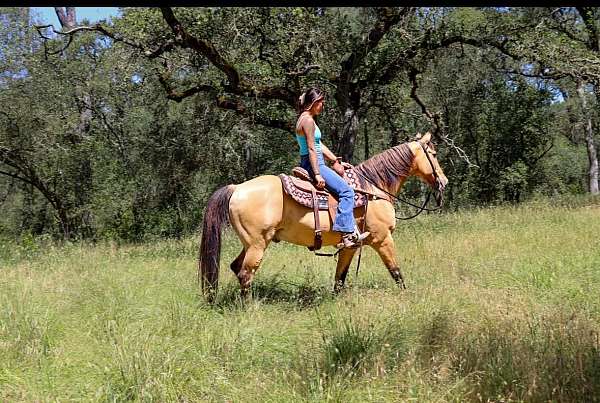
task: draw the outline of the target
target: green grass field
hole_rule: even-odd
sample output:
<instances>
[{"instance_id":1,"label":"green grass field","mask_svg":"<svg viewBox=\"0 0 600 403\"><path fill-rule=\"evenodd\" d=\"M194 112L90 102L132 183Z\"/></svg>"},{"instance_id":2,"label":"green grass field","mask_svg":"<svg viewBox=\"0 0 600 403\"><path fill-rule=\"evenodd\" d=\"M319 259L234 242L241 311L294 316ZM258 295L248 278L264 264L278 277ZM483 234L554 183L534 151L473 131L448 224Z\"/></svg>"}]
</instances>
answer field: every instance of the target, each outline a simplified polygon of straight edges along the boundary
<instances>
[{"instance_id":1,"label":"green grass field","mask_svg":"<svg viewBox=\"0 0 600 403\"><path fill-rule=\"evenodd\" d=\"M314 256L304 248L283 244L271 244L255 281L252 301L244 305L238 299L238 282L227 266L240 250L239 242L228 232L223 246L221 280L217 306L208 306L199 295L196 280L197 237L177 241L167 240L141 245L119 245L115 243L56 245L49 241L26 239L0 244L0 401L221 401L244 402L332 401L347 402L382 401L600 401L600 200L588 198L567 202L539 201L515 207L500 207L419 217L409 222L399 222L395 235L397 252L409 289L398 290L375 252L365 248L359 275L355 276L355 258L343 294L332 296L334 259Z\"/></svg>"}]
</instances>

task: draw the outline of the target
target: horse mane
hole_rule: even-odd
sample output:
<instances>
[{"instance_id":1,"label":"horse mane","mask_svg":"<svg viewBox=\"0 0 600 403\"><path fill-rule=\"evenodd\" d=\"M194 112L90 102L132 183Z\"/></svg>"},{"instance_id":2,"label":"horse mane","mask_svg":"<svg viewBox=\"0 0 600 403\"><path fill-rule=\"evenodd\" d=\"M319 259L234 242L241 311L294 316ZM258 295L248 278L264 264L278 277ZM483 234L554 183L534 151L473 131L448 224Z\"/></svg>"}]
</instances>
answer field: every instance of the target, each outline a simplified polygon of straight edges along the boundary
<instances>
[{"instance_id":1,"label":"horse mane","mask_svg":"<svg viewBox=\"0 0 600 403\"><path fill-rule=\"evenodd\" d=\"M355 166L355 171L358 172L358 178L361 188L366 189L370 188L373 183L380 188L389 191L398 187L400 180L408 176L414 159L414 155L407 142L399 145L384 151ZM372 183L368 183L365 177L369 179Z\"/></svg>"}]
</instances>

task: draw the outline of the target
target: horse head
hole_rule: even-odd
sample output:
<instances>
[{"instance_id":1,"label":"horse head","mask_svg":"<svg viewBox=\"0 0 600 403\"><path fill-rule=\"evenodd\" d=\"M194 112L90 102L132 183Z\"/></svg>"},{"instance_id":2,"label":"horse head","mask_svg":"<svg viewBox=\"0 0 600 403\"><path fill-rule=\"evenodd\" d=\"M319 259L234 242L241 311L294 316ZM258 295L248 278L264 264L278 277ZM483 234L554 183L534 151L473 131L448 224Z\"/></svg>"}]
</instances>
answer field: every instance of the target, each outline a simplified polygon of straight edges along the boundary
<instances>
[{"instance_id":1,"label":"horse head","mask_svg":"<svg viewBox=\"0 0 600 403\"><path fill-rule=\"evenodd\" d=\"M413 174L417 176L430 185L433 190L436 201L439 207L443 201L443 193L448 181L436 157L436 151L431 141L431 133L428 132L410 145L415 156L413 166Z\"/></svg>"}]
</instances>

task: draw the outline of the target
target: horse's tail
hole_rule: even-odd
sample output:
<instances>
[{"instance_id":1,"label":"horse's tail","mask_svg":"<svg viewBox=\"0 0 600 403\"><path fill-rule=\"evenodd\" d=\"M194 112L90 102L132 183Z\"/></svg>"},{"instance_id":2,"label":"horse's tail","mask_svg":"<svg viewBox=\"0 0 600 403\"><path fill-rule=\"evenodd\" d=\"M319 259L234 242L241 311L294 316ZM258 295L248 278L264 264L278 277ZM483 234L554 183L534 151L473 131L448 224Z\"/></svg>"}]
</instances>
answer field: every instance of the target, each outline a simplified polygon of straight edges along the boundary
<instances>
[{"instance_id":1,"label":"horse's tail","mask_svg":"<svg viewBox=\"0 0 600 403\"><path fill-rule=\"evenodd\" d=\"M221 244L221 237L223 227L229 224L229 201L235 188L235 185L227 185L214 192L208 201L204 214L201 240L199 249L198 268L198 278L201 283L203 292L211 303L216 293L218 286Z\"/></svg>"}]
</instances>

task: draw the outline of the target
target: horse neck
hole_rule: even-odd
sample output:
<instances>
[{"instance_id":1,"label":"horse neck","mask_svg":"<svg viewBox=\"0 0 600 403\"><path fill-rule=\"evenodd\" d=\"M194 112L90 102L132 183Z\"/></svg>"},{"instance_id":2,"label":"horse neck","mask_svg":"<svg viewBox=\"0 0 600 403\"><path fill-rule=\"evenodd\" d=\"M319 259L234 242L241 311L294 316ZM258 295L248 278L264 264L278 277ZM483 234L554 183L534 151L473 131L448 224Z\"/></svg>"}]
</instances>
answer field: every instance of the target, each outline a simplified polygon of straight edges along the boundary
<instances>
[{"instance_id":1,"label":"horse neck","mask_svg":"<svg viewBox=\"0 0 600 403\"><path fill-rule=\"evenodd\" d=\"M372 182L368 180L365 184L371 191L375 191L378 188L390 194L397 195L401 189L408 177L414 173L414 168L415 154L413 149L409 146L407 150L403 151L410 151L410 157L407 153L401 158L405 165L403 168L395 170L402 172L396 176L386 175L384 181L382 175L377 175L383 180L376 180L377 184L376 188ZM373 172L374 167L378 166L376 170L384 170L387 172L393 172L394 170L384 164L381 163L382 159L379 160L379 163L375 162L374 158L378 156L384 160L388 165L392 160L389 158L385 158L385 150L383 153L379 154L368 160L358 165L357 168L363 174L373 180L375 175Z\"/></svg>"},{"instance_id":2,"label":"horse neck","mask_svg":"<svg viewBox=\"0 0 600 403\"><path fill-rule=\"evenodd\" d=\"M387 191L392 194L397 195L399 194L404 184L408 178L408 176L400 176L398 180L398 184L395 187L388 190Z\"/></svg>"}]
</instances>

